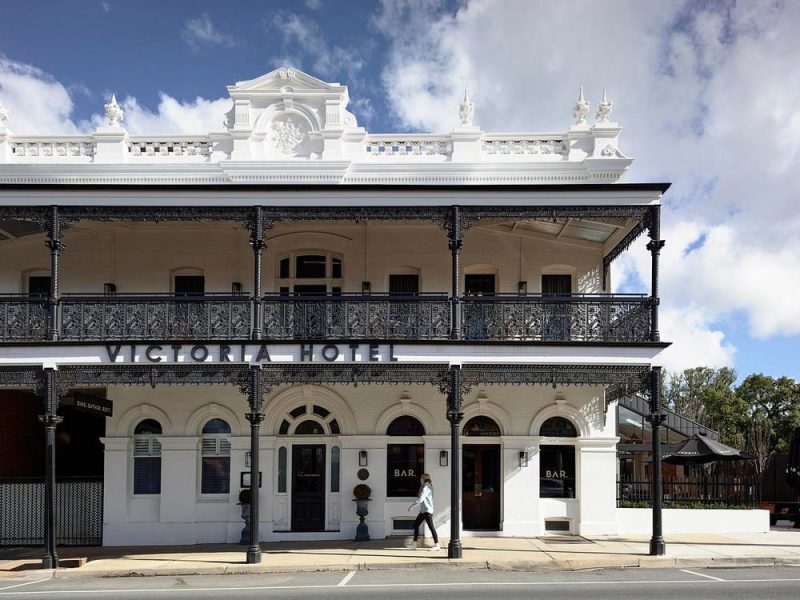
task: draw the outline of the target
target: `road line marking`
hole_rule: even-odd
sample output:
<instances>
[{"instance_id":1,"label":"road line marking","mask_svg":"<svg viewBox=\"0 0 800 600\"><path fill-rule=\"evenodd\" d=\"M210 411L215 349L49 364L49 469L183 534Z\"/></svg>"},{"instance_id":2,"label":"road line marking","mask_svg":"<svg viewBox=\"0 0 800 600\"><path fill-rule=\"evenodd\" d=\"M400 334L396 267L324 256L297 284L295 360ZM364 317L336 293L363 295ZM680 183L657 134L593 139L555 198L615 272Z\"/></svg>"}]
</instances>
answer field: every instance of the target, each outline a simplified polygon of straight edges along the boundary
<instances>
[{"instance_id":1,"label":"road line marking","mask_svg":"<svg viewBox=\"0 0 800 600\"><path fill-rule=\"evenodd\" d=\"M705 574L693 571L686 569L680 569L680 571L686 573L710 579L715 581L722 582L726 581L724 579Z\"/></svg>"},{"instance_id":2,"label":"road line marking","mask_svg":"<svg viewBox=\"0 0 800 600\"><path fill-rule=\"evenodd\" d=\"M41 582L50 580L50 578L45 578L47 579L39 579L9 586L4 587L0 588L0 591L25 586Z\"/></svg>"},{"instance_id":3,"label":"road line marking","mask_svg":"<svg viewBox=\"0 0 800 600\"><path fill-rule=\"evenodd\" d=\"M351 571L337 584L337 588L338 587L346 586L349 581L353 578L356 573L356 571Z\"/></svg>"},{"instance_id":4,"label":"road line marking","mask_svg":"<svg viewBox=\"0 0 800 600\"><path fill-rule=\"evenodd\" d=\"M753 579L742 580L716 580L712 581L694 580L656 580L648 581L634 580L612 581L556 581L510 582L506 581L490 582L485 581L465 583L453 582L406 583L386 584L356 584L347 587L356 588L460 587L483 586L526 586L535 587L550 586L627 585L690 584L704 583L710 586L720 582L729 583L755 583L800 582L800 578ZM335 589L339 584L324 584L320 585L300 585L260 586L188 588L121 589L61 590L43 590L0 593L0 597L13 595L17 596L50 595L58 597L66 595L85 594L119 594L166 593L170 594L208 592L245 591L267 591L313 589Z\"/></svg>"}]
</instances>

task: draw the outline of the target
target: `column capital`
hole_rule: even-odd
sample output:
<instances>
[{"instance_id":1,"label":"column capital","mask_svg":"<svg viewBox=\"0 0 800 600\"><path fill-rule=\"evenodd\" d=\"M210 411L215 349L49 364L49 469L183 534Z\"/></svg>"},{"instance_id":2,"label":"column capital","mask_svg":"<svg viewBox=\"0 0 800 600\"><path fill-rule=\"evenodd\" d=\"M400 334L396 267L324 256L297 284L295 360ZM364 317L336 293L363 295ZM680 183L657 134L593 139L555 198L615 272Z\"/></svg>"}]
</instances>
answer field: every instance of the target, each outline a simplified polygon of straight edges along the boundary
<instances>
[{"instance_id":1,"label":"column capital","mask_svg":"<svg viewBox=\"0 0 800 600\"><path fill-rule=\"evenodd\" d=\"M648 242L646 247L649 251L654 252L660 251L665 245L665 240L652 240Z\"/></svg>"}]
</instances>

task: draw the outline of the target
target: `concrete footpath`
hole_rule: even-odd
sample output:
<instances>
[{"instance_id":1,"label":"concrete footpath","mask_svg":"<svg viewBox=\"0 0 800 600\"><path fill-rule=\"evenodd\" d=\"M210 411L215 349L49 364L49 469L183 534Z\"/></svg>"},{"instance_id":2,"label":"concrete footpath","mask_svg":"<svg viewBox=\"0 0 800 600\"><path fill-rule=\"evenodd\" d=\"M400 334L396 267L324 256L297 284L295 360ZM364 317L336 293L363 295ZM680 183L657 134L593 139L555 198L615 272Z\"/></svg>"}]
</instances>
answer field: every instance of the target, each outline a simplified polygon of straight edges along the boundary
<instances>
[{"instance_id":1,"label":"concrete footpath","mask_svg":"<svg viewBox=\"0 0 800 600\"><path fill-rule=\"evenodd\" d=\"M553 536L534 538L463 538L463 559L448 560L445 538L442 551L433 552L423 548L412 550L405 548L401 537L359 543L342 541L320 542L279 542L262 544L263 558L261 565L245 564L245 547L236 545L206 545L171 547L120 547L62 548L58 550L63 567L52 573L56 578L79 577L171 576L270 573L404 569L437 569L545 571L637 567L689 567L788 565L800 567L800 530L775 529L767 534L703 534L666 536L667 555L663 557L648 557L648 536L582 538L575 536ZM41 549L4 550L0 555L0 578L49 573L40 568Z\"/></svg>"}]
</instances>

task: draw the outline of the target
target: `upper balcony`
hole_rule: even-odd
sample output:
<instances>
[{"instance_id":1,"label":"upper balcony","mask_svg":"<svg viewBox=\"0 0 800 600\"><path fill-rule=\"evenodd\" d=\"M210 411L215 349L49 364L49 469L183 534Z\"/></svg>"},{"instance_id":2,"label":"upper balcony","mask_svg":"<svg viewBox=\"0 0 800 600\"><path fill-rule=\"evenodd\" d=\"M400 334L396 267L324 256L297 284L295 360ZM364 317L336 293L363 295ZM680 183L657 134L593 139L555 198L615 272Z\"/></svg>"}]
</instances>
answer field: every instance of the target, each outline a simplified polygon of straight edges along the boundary
<instances>
[{"instance_id":1,"label":"upper balcony","mask_svg":"<svg viewBox=\"0 0 800 600\"><path fill-rule=\"evenodd\" d=\"M441 341L454 339L453 314L457 312L461 340L473 343L498 342L546 342L642 343L651 339L651 298L641 295L584 294L580 295L506 295L461 297L457 302L445 294L396 295L378 294L345 294L334 296L265 296L257 300L246 296L213 294L192 296L133 294L93 295L66 294L55 303L57 338L62 341L94 342L150 340L209 340L246 341L252 338L258 314L261 319L263 339L275 341L352 340L394 341ZM0 299L0 342L35 342L48 340L50 302L46 298L4 294Z\"/></svg>"}]
</instances>

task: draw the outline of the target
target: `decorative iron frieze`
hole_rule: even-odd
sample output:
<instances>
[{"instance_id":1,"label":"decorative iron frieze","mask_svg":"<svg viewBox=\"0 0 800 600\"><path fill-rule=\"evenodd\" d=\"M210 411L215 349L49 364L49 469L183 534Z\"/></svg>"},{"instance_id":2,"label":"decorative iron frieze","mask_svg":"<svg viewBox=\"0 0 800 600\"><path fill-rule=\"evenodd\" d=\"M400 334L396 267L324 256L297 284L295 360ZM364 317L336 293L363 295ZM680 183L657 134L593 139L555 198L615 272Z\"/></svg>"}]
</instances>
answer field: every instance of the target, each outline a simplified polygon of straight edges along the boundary
<instances>
[{"instance_id":1,"label":"decorative iron frieze","mask_svg":"<svg viewBox=\"0 0 800 600\"><path fill-rule=\"evenodd\" d=\"M49 304L46 300L32 298L25 296L0 296L0 341L21 341L46 339Z\"/></svg>"}]
</instances>

